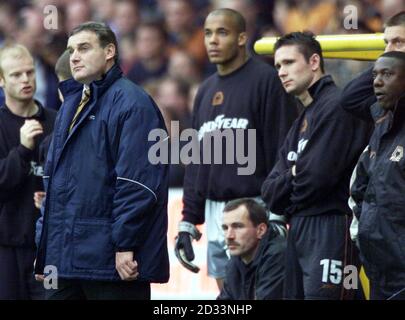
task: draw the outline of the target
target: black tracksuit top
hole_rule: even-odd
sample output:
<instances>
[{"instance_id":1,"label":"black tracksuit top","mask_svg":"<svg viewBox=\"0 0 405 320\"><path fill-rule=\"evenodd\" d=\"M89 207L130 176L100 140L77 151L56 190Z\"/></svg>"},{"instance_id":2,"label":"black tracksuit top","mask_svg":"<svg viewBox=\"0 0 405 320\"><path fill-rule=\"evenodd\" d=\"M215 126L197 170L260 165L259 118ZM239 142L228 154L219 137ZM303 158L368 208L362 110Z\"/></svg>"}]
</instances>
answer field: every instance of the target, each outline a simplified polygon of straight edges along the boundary
<instances>
[{"instance_id":1,"label":"black tracksuit top","mask_svg":"<svg viewBox=\"0 0 405 320\"><path fill-rule=\"evenodd\" d=\"M256 136L255 169L253 174L247 175L238 175L238 168L247 166L239 164L235 156L233 164L226 164L225 142L222 149L214 151L222 154L222 164L197 164L187 165L184 182L184 220L197 224L204 223L204 214L205 200L226 201L242 197L254 197L259 196L262 183L275 164L277 153L284 140L287 133L297 115L297 106L295 100L285 92L274 68L264 62L250 58L245 64L235 71L225 76L221 76L216 73L203 82L197 94L194 105L193 116L193 128L198 130L200 138L205 137L207 133L220 130L231 129L234 133L238 128L244 130L245 140L236 142L234 156L238 147L243 147L247 156L248 148L247 129L256 129ZM199 142L202 147L205 138Z\"/></svg>"},{"instance_id":2,"label":"black tracksuit top","mask_svg":"<svg viewBox=\"0 0 405 320\"><path fill-rule=\"evenodd\" d=\"M262 188L262 196L271 211L279 214L303 216L316 215L327 213L350 214L351 212L348 206L349 190L349 183L352 172L359 156L367 144L370 135L371 125L354 117L342 109L339 103L340 92L330 76L324 76L311 86L308 90L313 99L312 103L305 108L290 130L280 151L277 163L265 181ZM296 165L296 176L292 175L292 166Z\"/></svg>"}]
</instances>

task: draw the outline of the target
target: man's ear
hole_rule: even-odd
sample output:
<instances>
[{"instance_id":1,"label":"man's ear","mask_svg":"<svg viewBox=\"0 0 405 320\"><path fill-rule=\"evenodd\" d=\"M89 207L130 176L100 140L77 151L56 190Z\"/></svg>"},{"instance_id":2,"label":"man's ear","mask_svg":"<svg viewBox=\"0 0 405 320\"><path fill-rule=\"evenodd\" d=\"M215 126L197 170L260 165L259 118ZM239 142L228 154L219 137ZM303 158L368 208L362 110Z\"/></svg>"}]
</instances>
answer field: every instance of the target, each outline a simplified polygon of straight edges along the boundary
<instances>
[{"instance_id":1,"label":"man's ear","mask_svg":"<svg viewBox=\"0 0 405 320\"><path fill-rule=\"evenodd\" d=\"M0 87L2 87L3 88L5 84L4 78L1 76L0 77Z\"/></svg>"},{"instance_id":2,"label":"man's ear","mask_svg":"<svg viewBox=\"0 0 405 320\"><path fill-rule=\"evenodd\" d=\"M311 66L311 70L314 72L320 69L320 63L321 59L319 55L315 53L310 57L309 62Z\"/></svg>"},{"instance_id":3,"label":"man's ear","mask_svg":"<svg viewBox=\"0 0 405 320\"><path fill-rule=\"evenodd\" d=\"M104 50L106 54L106 58L107 60L114 59L114 58L116 54L116 48L114 44L111 43L107 45L104 49Z\"/></svg>"},{"instance_id":4,"label":"man's ear","mask_svg":"<svg viewBox=\"0 0 405 320\"><path fill-rule=\"evenodd\" d=\"M245 46L247 42L247 33L245 32L243 32L239 34L238 39L238 46Z\"/></svg>"},{"instance_id":5,"label":"man's ear","mask_svg":"<svg viewBox=\"0 0 405 320\"><path fill-rule=\"evenodd\" d=\"M266 224L265 223L261 223L257 226L256 230L257 228L257 238L261 240L267 231L268 228Z\"/></svg>"}]
</instances>

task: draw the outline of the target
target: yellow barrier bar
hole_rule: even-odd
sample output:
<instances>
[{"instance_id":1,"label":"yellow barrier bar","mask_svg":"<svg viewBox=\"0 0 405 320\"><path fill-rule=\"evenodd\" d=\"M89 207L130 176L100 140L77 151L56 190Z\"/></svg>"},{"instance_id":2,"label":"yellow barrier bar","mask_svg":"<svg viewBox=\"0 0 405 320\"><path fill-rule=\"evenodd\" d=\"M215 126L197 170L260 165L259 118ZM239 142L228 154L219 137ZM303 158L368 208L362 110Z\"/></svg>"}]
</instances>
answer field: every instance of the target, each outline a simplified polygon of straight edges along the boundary
<instances>
[{"instance_id":1,"label":"yellow barrier bar","mask_svg":"<svg viewBox=\"0 0 405 320\"><path fill-rule=\"evenodd\" d=\"M339 58L346 59L369 60L374 60L384 51L385 45L382 33L378 33L374 34L364 34L342 35L322 35L315 37L320 43L325 58ZM274 45L277 39L276 37L265 37L255 42L254 49L258 54L273 54Z\"/></svg>"},{"instance_id":2,"label":"yellow barrier bar","mask_svg":"<svg viewBox=\"0 0 405 320\"><path fill-rule=\"evenodd\" d=\"M339 59L359 60L366 61L373 61L377 59L384 51L356 51L334 52L327 52L323 51L323 54L324 58Z\"/></svg>"}]
</instances>

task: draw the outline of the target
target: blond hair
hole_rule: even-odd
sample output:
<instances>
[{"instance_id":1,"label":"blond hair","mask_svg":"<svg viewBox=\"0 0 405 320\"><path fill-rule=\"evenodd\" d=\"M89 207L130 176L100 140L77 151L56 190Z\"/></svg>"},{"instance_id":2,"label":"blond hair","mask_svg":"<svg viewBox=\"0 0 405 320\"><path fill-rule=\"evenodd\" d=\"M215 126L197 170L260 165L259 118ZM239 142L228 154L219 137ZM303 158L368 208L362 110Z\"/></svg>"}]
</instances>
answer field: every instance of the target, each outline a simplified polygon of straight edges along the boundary
<instances>
[{"instance_id":1,"label":"blond hair","mask_svg":"<svg viewBox=\"0 0 405 320\"><path fill-rule=\"evenodd\" d=\"M27 48L21 44L11 43L12 44L7 44L1 48L0 49L0 77L4 78L3 77L3 75L2 62L5 57L10 57L16 59L20 59L23 57L30 57L34 61L33 57Z\"/></svg>"}]
</instances>

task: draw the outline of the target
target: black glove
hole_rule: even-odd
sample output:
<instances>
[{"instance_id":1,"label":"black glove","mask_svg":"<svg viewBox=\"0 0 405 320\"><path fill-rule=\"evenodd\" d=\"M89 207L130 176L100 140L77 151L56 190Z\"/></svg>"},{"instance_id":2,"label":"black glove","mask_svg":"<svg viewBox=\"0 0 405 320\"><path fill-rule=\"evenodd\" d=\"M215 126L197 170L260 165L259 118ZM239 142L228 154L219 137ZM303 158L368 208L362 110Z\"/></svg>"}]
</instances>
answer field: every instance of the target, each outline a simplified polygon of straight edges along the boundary
<instances>
[{"instance_id":1,"label":"black glove","mask_svg":"<svg viewBox=\"0 0 405 320\"><path fill-rule=\"evenodd\" d=\"M175 250L175 254L178 259L183 266L189 270L195 273L199 272L200 268L191 262L195 257L192 245L192 240L194 239L198 240L201 238L201 234L195 226L189 222L181 221L179 224L179 232L176 238Z\"/></svg>"}]
</instances>

